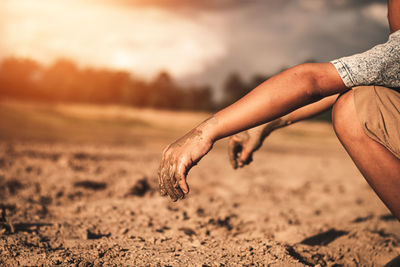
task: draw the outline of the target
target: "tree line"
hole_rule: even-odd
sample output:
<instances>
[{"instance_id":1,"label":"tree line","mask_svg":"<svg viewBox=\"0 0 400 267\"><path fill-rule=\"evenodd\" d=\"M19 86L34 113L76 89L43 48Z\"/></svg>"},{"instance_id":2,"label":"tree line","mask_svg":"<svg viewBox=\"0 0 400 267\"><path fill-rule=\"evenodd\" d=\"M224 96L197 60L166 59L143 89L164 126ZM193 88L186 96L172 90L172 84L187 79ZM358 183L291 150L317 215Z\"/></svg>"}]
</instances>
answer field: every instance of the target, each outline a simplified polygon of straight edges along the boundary
<instances>
[{"instance_id":1,"label":"tree line","mask_svg":"<svg viewBox=\"0 0 400 267\"><path fill-rule=\"evenodd\" d=\"M214 99L213 90L209 85L193 86L181 86L165 71L160 73L153 79L148 81L124 71L99 68L80 68L72 61L65 59L59 59L49 66L44 66L31 59L10 57L0 61L0 97L5 97L26 100L53 102L65 102L107 104L118 104L142 107L177 110L203 110L212 111L231 104L268 78L268 76L256 75L249 81L244 81L238 73L232 73L227 77L223 86L224 97L218 103Z\"/></svg>"}]
</instances>

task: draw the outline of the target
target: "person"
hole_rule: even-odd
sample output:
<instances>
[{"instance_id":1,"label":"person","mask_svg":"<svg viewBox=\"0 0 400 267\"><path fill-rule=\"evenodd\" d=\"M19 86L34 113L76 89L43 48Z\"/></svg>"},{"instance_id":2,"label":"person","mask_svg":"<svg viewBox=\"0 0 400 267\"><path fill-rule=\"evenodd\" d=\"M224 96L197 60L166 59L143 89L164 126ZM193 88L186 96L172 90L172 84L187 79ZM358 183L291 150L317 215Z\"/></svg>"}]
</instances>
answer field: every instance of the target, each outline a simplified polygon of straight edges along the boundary
<instances>
[{"instance_id":1,"label":"person","mask_svg":"<svg viewBox=\"0 0 400 267\"><path fill-rule=\"evenodd\" d=\"M336 135L364 177L380 198L396 217L400 220L400 68L400 0L388 0L388 19L391 33L387 42L376 46L363 53L341 58L327 63L306 63L295 66L272 77L251 91L241 99L210 117L181 138L164 149L158 173L160 190L161 195L168 195L174 201L182 198L190 191L186 179L189 171L199 160L211 150L213 143L222 138L237 134L230 139L230 157L233 167L243 167L251 161L252 153L258 149L267 135L274 130L315 115L333 106L332 113L333 125Z\"/></svg>"}]
</instances>

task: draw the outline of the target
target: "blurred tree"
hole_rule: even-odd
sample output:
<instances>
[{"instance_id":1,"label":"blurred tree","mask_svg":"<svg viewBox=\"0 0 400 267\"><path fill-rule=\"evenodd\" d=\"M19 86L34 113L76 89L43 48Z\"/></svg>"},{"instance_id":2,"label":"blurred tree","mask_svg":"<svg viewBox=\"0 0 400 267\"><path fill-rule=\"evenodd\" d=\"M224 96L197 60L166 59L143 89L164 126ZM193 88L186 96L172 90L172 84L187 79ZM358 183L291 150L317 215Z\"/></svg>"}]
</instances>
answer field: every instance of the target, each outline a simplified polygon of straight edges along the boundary
<instances>
[{"instance_id":1,"label":"blurred tree","mask_svg":"<svg viewBox=\"0 0 400 267\"><path fill-rule=\"evenodd\" d=\"M184 88L178 86L168 72L164 71L160 73L149 83L124 71L116 71L108 69L100 69L90 68L80 69L74 62L67 59L59 59L47 68L30 59L25 59L10 57L0 62L0 96L12 97L20 99L42 100L49 101L78 102L104 104L112 103L130 105L141 107L148 107L170 109L213 110L219 109L228 105L239 99L252 89L258 86L270 77L269 75L255 75L246 83L238 73L234 72L229 74L223 86L224 98L217 106L213 101L213 91L211 87L205 85L199 86L191 86ZM328 120L329 116L328 112L319 117L319 119ZM304 62L316 62L312 58Z\"/></svg>"},{"instance_id":2,"label":"blurred tree","mask_svg":"<svg viewBox=\"0 0 400 267\"><path fill-rule=\"evenodd\" d=\"M143 81L136 78L135 78L130 81L129 85L125 88L125 94L128 94L127 98L130 105L141 107L149 106L149 98L150 98L149 94L150 90L148 84Z\"/></svg>"},{"instance_id":3,"label":"blurred tree","mask_svg":"<svg viewBox=\"0 0 400 267\"><path fill-rule=\"evenodd\" d=\"M267 75L255 74L251 79L249 83L249 87L251 91L253 89L255 88L270 78L272 76Z\"/></svg>"},{"instance_id":4,"label":"blurred tree","mask_svg":"<svg viewBox=\"0 0 400 267\"><path fill-rule=\"evenodd\" d=\"M0 94L5 96L23 98L25 99L34 97L36 93L35 90L37 87L37 82L40 77L42 69L35 61L28 59L6 58L0 65Z\"/></svg>"},{"instance_id":5,"label":"blurred tree","mask_svg":"<svg viewBox=\"0 0 400 267\"><path fill-rule=\"evenodd\" d=\"M26 59L9 58L0 62L0 95L22 99L30 99L57 102L79 102L103 104L117 103L142 107L147 107L170 109L213 109L212 92L210 86L196 86L181 89L167 72L161 72L152 82L147 83L127 72L104 69L87 68L81 69L73 62L67 59L59 59L46 69L34 61Z\"/></svg>"},{"instance_id":6,"label":"blurred tree","mask_svg":"<svg viewBox=\"0 0 400 267\"><path fill-rule=\"evenodd\" d=\"M210 86L193 86L191 87L185 89L187 90L182 91L181 102L182 103L181 107L182 109L191 110L213 110L214 108L214 104L212 98L212 90Z\"/></svg>"},{"instance_id":7,"label":"blurred tree","mask_svg":"<svg viewBox=\"0 0 400 267\"><path fill-rule=\"evenodd\" d=\"M166 72L164 71L160 73L150 85L149 90L149 94L148 105L151 107L163 108L172 109L178 109L181 105L181 99L179 99L180 92L178 91L180 90L175 84L171 76Z\"/></svg>"},{"instance_id":8,"label":"blurred tree","mask_svg":"<svg viewBox=\"0 0 400 267\"><path fill-rule=\"evenodd\" d=\"M43 72L40 87L40 91L42 96L45 100L62 101L69 101L74 100L75 96L80 93L81 84L79 84L79 72L77 66L73 62L66 59L59 59Z\"/></svg>"},{"instance_id":9,"label":"blurred tree","mask_svg":"<svg viewBox=\"0 0 400 267\"><path fill-rule=\"evenodd\" d=\"M221 106L225 107L231 104L237 100L242 97L247 93L249 89L245 82L244 82L239 74L235 72L229 74L224 84L223 88L224 96L222 101L221 102Z\"/></svg>"}]
</instances>

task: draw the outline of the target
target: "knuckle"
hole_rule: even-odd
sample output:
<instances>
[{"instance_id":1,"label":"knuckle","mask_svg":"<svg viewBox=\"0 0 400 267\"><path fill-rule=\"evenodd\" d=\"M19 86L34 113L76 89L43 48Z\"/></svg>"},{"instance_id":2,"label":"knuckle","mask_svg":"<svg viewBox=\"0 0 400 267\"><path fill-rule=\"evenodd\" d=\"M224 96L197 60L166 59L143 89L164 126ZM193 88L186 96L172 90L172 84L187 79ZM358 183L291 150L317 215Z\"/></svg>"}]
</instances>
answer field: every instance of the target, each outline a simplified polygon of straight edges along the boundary
<instances>
[{"instance_id":1,"label":"knuckle","mask_svg":"<svg viewBox=\"0 0 400 267\"><path fill-rule=\"evenodd\" d=\"M162 153L162 158L164 159L166 157L168 149L167 151L167 148L165 148Z\"/></svg>"},{"instance_id":2,"label":"knuckle","mask_svg":"<svg viewBox=\"0 0 400 267\"><path fill-rule=\"evenodd\" d=\"M183 174L178 174L177 177L178 182L181 184L185 184L186 182L186 180Z\"/></svg>"},{"instance_id":3,"label":"knuckle","mask_svg":"<svg viewBox=\"0 0 400 267\"><path fill-rule=\"evenodd\" d=\"M234 136L233 138L233 142L236 143L241 143L242 142L242 138L238 137L239 136Z\"/></svg>"},{"instance_id":4,"label":"knuckle","mask_svg":"<svg viewBox=\"0 0 400 267\"><path fill-rule=\"evenodd\" d=\"M164 154L163 152L163 156L166 160L167 159L169 158L171 154L171 150L170 149L166 149L168 150L165 150Z\"/></svg>"},{"instance_id":5,"label":"knuckle","mask_svg":"<svg viewBox=\"0 0 400 267\"><path fill-rule=\"evenodd\" d=\"M182 158L180 158L175 155L171 155L170 157L170 161L173 163L178 164L181 159Z\"/></svg>"},{"instance_id":6,"label":"knuckle","mask_svg":"<svg viewBox=\"0 0 400 267\"><path fill-rule=\"evenodd\" d=\"M165 175L163 180L165 181L163 182L170 182L171 181L171 177L169 175Z\"/></svg>"},{"instance_id":7,"label":"knuckle","mask_svg":"<svg viewBox=\"0 0 400 267\"><path fill-rule=\"evenodd\" d=\"M190 161L188 157L184 156L182 157L177 158L175 162L176 162L178 167L179 167L178 170L182 170L187 168L187 167L190 163Z\"/></svg>"}]
</instances>

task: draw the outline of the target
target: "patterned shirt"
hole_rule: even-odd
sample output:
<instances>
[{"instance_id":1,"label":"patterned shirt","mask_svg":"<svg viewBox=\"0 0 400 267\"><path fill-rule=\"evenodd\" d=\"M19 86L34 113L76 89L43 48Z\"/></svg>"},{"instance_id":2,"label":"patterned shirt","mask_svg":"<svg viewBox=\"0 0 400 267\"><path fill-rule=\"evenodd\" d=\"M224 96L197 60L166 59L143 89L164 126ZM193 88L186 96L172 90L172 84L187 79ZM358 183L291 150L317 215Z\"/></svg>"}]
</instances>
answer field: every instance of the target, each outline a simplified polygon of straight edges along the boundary
<instances>
[{"instance_id":1,"label":"patterned shirt","mask_svg":"<svg viewBox=\"0 0 400 267\"><path fill-rule=\"evenodd\" d=\"M357 86L376 85L394 88L400 88L400 30L391 34L387 42L376 46L366 52L338 59L331 61L339 73L345 85L350 88Z\"/></svg>"}]
</instances>

